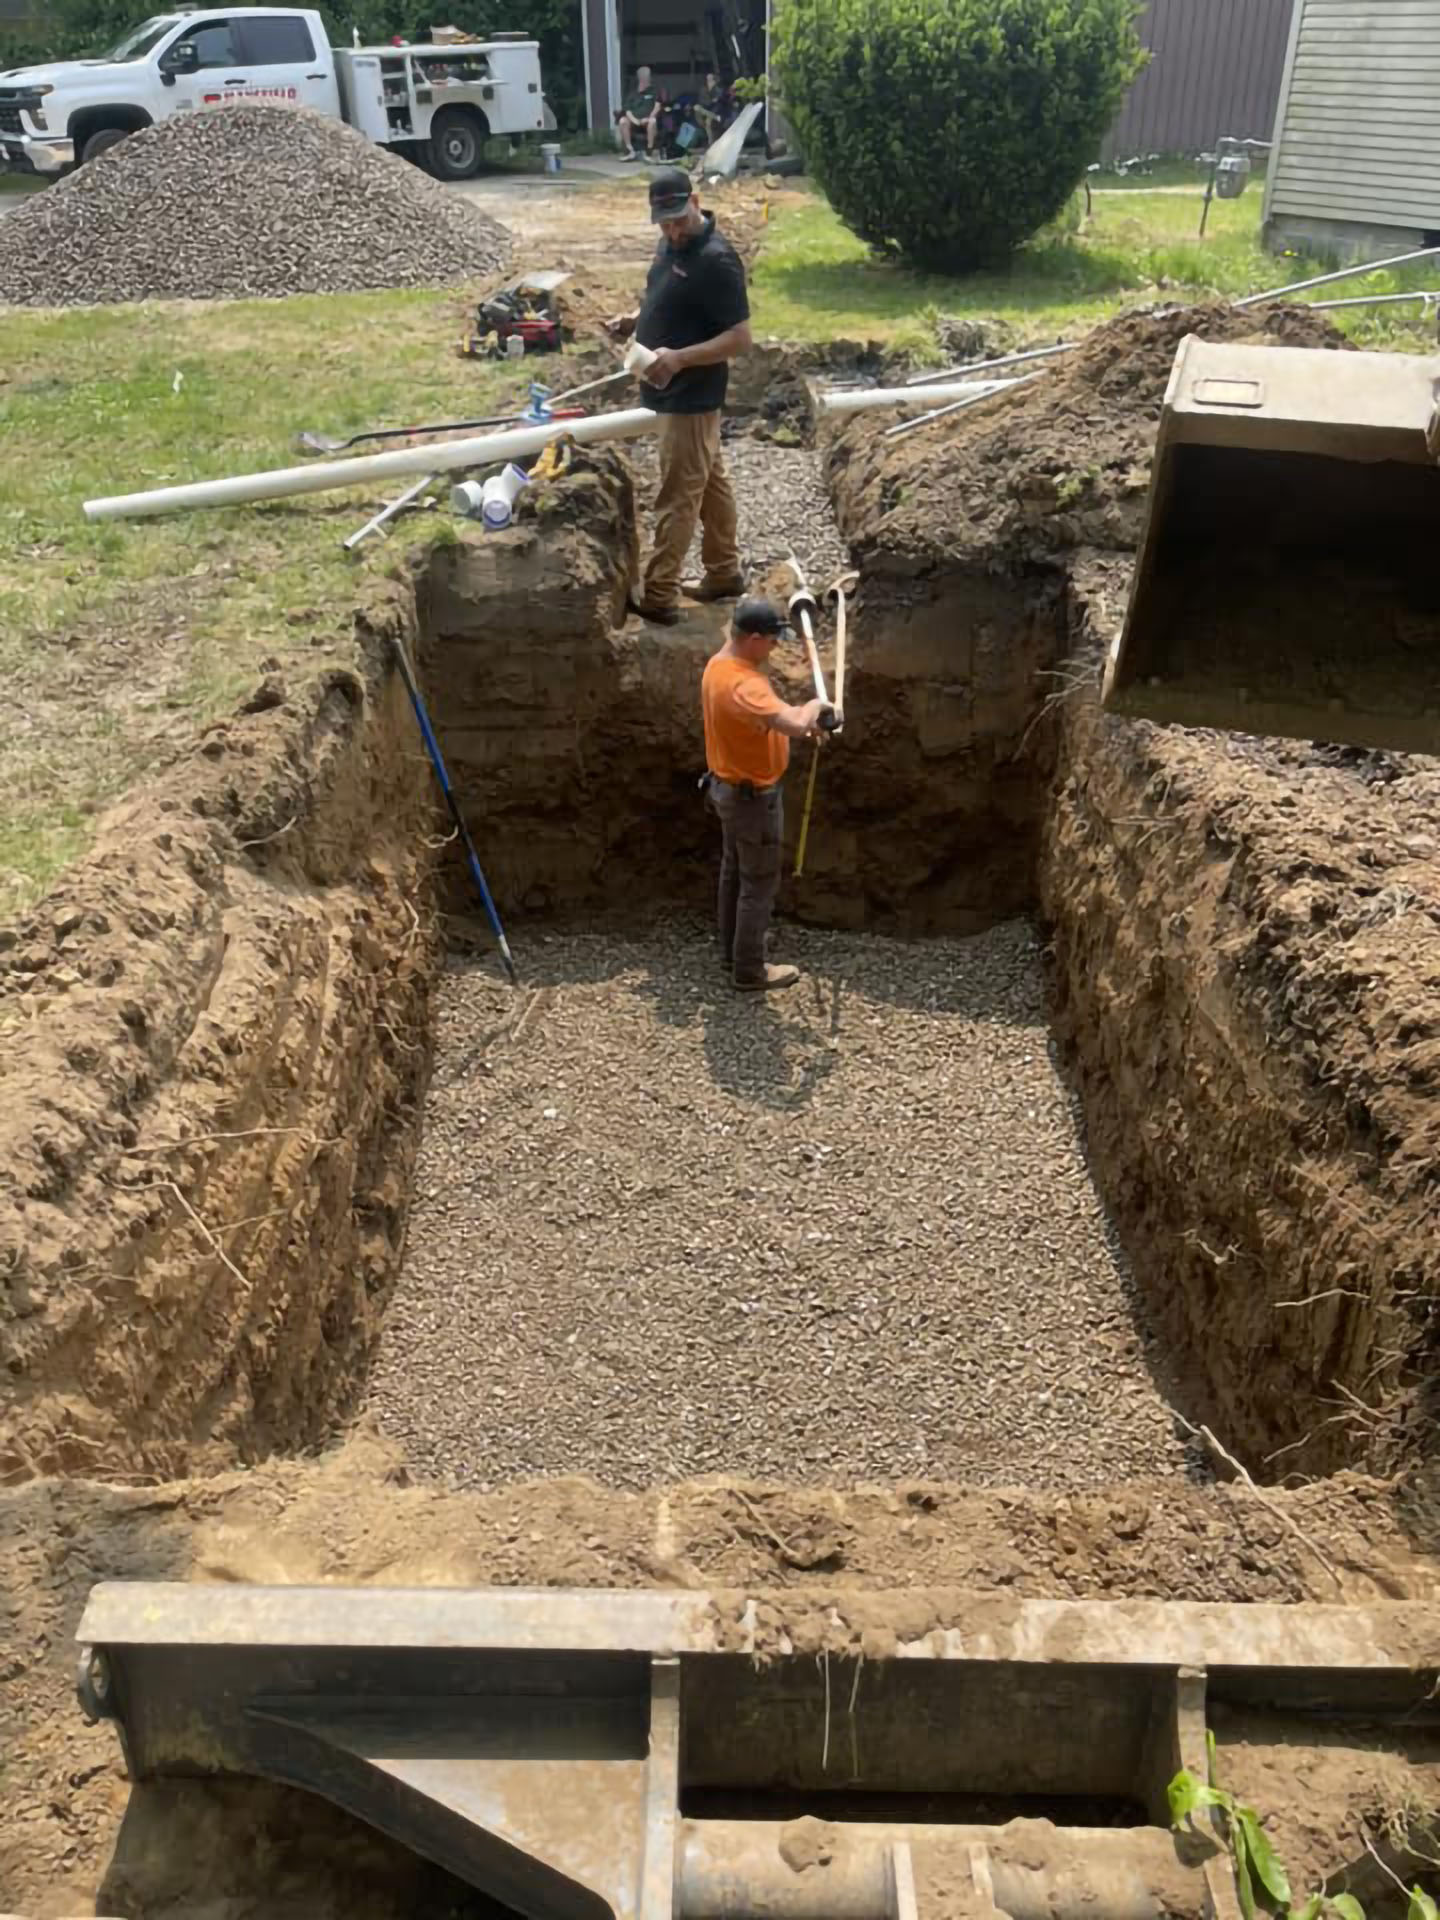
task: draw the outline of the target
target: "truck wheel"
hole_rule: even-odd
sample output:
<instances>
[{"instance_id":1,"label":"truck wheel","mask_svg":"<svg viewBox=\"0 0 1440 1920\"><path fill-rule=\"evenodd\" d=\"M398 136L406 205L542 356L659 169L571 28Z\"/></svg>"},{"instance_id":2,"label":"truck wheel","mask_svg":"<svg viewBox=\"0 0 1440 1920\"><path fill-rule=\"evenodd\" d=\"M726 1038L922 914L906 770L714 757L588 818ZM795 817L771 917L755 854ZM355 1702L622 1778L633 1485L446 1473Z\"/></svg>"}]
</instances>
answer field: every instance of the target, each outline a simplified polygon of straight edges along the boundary
<instances>
[{"instance_id":1,"label":"truck wheel","mask_svg":"<svg viewBox=\"0 0 1440 1920\"><path fill-rule=\"evenodd\" d=\"M434 117L430 142L430 159L433 172L442 180L458 180L472 177L479 172L482 163L485 133L478 116L461 108L446 108Z\"/></svg>"},{"instance_id":2,"label":"truck wheel","mask_svg":"<svg viewBox=\"0 0 1440 1920\"><path fill-rule=\"evenodd\" d=\"M88 163L128 137L128 130L117 128L104 128L93 134L85 141L81 153L81 164Z\"/></svg>"}]
</instances>

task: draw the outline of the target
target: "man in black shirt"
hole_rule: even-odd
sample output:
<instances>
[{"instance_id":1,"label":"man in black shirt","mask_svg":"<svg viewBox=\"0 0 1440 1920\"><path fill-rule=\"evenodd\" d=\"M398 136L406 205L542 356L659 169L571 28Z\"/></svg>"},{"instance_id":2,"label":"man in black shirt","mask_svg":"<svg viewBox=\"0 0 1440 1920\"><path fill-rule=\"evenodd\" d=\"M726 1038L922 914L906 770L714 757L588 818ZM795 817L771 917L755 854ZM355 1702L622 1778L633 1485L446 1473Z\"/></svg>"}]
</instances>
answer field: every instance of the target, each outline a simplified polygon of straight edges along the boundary
<instances>
[{"instance_id":1,"label":"man in black shirt","mask_svg":"<svg viewBox=\"0 0 1440 1920\"><path fill-rule=\"evenodd\" d=\"M703 579L683 588L694 599L719 600L738 596L743 590L735 501L721 450L720 427L730 362L752 345L744 269L734 249L717 230L714 216L702 212L686 173L665 168L650 182L651 217L662 233L639 314L612 322L611 331L633 335L656 355L642 378L642 401L660 413L660 478L653 549L636 609L647 618L669 626L678 619L682 570L698 521L702 530Z\"/></svg>"}]
</instances>

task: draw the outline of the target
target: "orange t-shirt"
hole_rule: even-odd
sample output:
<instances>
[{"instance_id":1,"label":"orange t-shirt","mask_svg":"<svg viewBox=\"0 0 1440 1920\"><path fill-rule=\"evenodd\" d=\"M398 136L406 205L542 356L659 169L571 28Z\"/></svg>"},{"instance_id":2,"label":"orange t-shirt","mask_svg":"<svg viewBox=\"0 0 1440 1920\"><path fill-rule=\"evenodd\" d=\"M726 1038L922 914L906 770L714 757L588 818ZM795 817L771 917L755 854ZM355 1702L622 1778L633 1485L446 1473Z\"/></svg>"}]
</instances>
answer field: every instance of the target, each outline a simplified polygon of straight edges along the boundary
<instances>
[{"instance_id":1,"label":"orange t-shirt","mask_svg":"<svg viewBox=\"0 0 1440 1920\"><path fill-rule=\"evenodd\" d=\"M761 668L727 654L717 654L708 661L702 680L702 705L707 763L711 773L731 783L750 782L759 788L773 786L782 778L789 764L789 740L765 723L783 705Z\"/></svg>"}]
</instances>

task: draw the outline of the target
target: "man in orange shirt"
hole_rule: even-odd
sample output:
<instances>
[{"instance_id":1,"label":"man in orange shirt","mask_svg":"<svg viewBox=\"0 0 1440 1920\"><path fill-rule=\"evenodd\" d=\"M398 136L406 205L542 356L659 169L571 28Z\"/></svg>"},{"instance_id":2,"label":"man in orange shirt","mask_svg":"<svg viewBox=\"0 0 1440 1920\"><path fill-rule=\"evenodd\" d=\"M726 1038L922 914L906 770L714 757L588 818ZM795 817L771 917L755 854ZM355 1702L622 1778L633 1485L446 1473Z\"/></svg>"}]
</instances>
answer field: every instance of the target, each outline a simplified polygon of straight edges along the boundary
<instances>
[{"instance_id":1,"label":"man in orange shirt","mask_svg":"<svg viewBox=\"0 0 1440 1920\"><path fill-rule=\"evenodd\" d=\"M788 623L769 601L748 598L738 604L726 644L707 663L702 682L702 708L708 771L708 797L722 825L723 843L717 918L722 955L738 989L760 991L790 986L800 978L796 967L769 964L764 956L766 935L780 883L783 830L782 779L789 763L789 740L807 737L834 715L817 698L797 708L780 700L763 669Z\"/></svg>"}]
</instances>

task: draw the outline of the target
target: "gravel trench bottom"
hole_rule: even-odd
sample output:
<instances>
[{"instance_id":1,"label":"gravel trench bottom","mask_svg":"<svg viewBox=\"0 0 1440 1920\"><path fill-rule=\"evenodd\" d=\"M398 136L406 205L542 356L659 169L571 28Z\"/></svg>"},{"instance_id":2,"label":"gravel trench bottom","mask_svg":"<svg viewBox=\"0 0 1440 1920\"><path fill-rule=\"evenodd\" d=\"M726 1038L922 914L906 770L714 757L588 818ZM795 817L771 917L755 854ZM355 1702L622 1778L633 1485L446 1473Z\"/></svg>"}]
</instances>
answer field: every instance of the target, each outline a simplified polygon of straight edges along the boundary
<instances>
[{"instance_id":1,"label":"gravel trench bottom","mask_svg":"<svg viewBox=\"0 0 1440 1920\"><path fill-rule=\"evenodd\" d=\"M809 1484L926 1478L1071 1490L1184 1469L1182 1442L1145 1361L1125 1272L1085 1166L1069 1094L1050 1056L1038 940L1019 922L974 939L919 942L786 930L787 955L806 969L799 988L765 1000L732 992L702 925L672 920L627 936L590 932L523 939L527 988L514 994L486 966L452 963L439 991L437 1049L404 1268L372 1375L371 1410L421 1474L478 1490L525 1477L583 1473L623 1489L715 1472Z\"/></svg>"}]
</instances>

